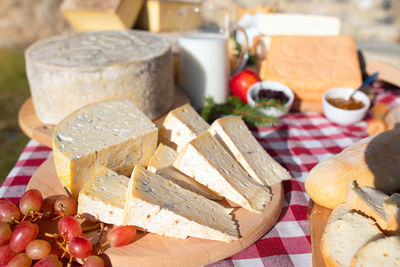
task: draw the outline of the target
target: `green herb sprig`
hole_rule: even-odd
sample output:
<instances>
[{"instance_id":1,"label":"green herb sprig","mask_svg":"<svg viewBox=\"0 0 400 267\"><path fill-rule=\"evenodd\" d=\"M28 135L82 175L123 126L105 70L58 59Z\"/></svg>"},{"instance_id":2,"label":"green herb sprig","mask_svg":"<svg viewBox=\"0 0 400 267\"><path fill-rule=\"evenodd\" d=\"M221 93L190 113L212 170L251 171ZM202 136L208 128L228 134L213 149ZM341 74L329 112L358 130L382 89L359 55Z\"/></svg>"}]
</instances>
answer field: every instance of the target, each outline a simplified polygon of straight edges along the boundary
<instances>
[{"instance_id":1,"label":"green herb sprig","mask_svg":"<svg viewBox=\"0 0 400 267\"><path fill-rule=\"evenodd\" d=\"M243 120L257 127L260 126L272 126L276 125L279 120L276 117L267 115L262 112L262 109L272 107L282 110L284 109L284 105L281 101L274 99L260 99L256 101L256 105L252 106L245 103L239 98L234 96L230 96L226 103L221 104L217 104L212 98L206 98L205 101L206 102L201 112L202 117L207 121L211 122L217 118L222 116L229 115L235 115L242 116Z\"/></svg>"}]
</instances>

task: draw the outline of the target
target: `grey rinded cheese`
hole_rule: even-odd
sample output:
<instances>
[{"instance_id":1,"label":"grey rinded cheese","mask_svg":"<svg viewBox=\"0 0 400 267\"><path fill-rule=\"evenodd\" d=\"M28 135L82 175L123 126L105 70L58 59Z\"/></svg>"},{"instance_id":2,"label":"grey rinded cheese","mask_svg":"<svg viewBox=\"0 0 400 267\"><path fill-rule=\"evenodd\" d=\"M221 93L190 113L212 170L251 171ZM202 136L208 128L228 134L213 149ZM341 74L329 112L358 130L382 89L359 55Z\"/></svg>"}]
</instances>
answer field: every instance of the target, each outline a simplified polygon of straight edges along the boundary
<instances>
[{"instance_id":1,"label":"grey rinded cheese","mask_svg":"<svg viewBox=\"0 0 400 267\"><path fill-rule=\"evenodd\" d=\"M62 183L76 199L80 190L89 179L94 176L99 166L105 166L122 175L130 176L135 164L146 165L156 148L158 131L155 125L129 101L106 101L90 105L79 109L62 120L54 129L52 138L53 156L57 173Z\"/></svg>"},{"instance_id":2,"label":"grey rinded cheese","mask_svg":"<svg viewBox=\"0 0 400 267\"><path fill-rule=\"evenodd\" d=\"M157 118L168 111L172 104L174 91L173 78L173 60L169 43L160 36L142 31L122 30L79 33L67 36L57 36L37 42L30 46L25 52L27 74L34 106L36 114L41 121L48 124L56 124L64 117L73 111L85 105L100 101L111 100L130 100L151 119Z\"/></svg>"},{"instance_id":3,"label":"grey rinded cheese","mask_svg":"<svg viewBox=\"0 0 400 267\"><path fill-rule=\"evenodd\" d=\"M97 172L96 176L89 180L82 189L79 194L78 203L78 214L89 219L95 219L105 223L117 225L122 225L124 221L123 218L123 213L125 202L126 189L128 188L129 178L123 175L119 175L115 172L105 167L101 167Z\"/></svg>"},{"instance_id":4,"label":"grey rinded cheese","mask_svg":"<svg viewBox=\"0 0 400 267\"><path fill-rule=\"evenodd\" d=\"M263 148L251 133L242 119L238 116L229 116L215 120L209 129L209 131L233 156L249 174L254 180L263 185L271 186L282 181L291 179L289 172L276 162Z\"/></svg>"},{"instance_id":5,"label":"grey rinded cheese","mask_svg":"<svg viewBox=\"0 0 400 267\"><path fill-rule=\"evenodd\" d=\"M219 204L204 197L185 189L162 177L149 171L142 167L137 165L132 174L126 194L126 199L124 213L125 224L138 226L145 229L150 232L162 235L179 238L185 238L189 236L222 241L227 242L238 239L239 234L237 227L230 214L233 209L225 208Z\"/></svg>"},{"instance_id":6,"label":"grey rinded cheese","mask_svg":"<svg viewBox=\"0 0 400 267\"><path fill-rule=\"evenodd\" d=\"M170 111L164 121L162 126L160 130L159 136L160 142L165 144L178 151L179 152L185 145L198 136L207 131L209 127L208 123L195 111L191 105L186 104L175 109Z\"/></svg>"},{"instance_id":7,"label":"grey rinded cheese","mask_svg":"<svg viewBox=\"0 0 400 267\"><path fill-rule=\"evenodd\" d=\"M157 149L151 158L147 167L148 170L161 176L173 182L186 189L201 195L209 199L216 200L222 199L222 197L218 194L209 189L192 178L187 176L172 166L174 161L178 155L176 151L166 145L160 143Z\"/></svg>"},{"instance_id":8,"label":"grey rinded cheese","mask_svg":"<svg viewBox=\"0 0 400 267\"><path fill-rule=\"evenodd\" d=\"M187 175L194 178L195 180L228 199L240 205L247 210L255 212L261 212L266 204L270 203L271 195L269 188L261 185L254 181L246 172L224 148L208 131L193 140L184 147L173 164L173 166Z\"/></svg>"}]
</instances>

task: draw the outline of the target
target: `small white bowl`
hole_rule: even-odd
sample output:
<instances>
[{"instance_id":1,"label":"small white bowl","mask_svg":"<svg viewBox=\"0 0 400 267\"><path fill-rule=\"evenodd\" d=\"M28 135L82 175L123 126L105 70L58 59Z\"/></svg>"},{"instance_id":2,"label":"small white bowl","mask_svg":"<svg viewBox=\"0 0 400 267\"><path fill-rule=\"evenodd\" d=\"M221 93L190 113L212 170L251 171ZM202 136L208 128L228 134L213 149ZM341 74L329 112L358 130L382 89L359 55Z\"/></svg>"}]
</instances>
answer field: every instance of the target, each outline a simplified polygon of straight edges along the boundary
<instances>
[{"instance_id":1,"label":"small white bowl","mask_svg":"<svg viewBox=\"0 0 400 267\"><path fill-rule=\"evenodd\" d=\"M354 110L347 110L336 107L330 104L327 100L327 98L345 98L349 96L355 90L351 88L334 88L327 91L323 96L323 110L324 114L330 121L340 125L349 125L361 121L365 116L370 106L371 102L368 96L364 93L360 91L356 93L353 97L356 100L362 102L364 106L362 108Z\"/></svg>"},{"instance_id":2,"label":"small white bowl","mask_svg":"<svg viewBox=\"0 0 400 267\"><path fill-rule=\"evenodd\" d=\"M252 85L249 89L247 93L247 99L249 105L253 106L257 103L255 101L259 91L262 89L268 89L274 91L280 91L284 93L289 98L288 102L284 106L283 111L273 107L263 109L262 111L264 114L274 116L279 118L287 114L291 108L294 100L294 93L290 88L283 84L278 82L272 81L261 81Z\"/></svg>"}]
</instances>

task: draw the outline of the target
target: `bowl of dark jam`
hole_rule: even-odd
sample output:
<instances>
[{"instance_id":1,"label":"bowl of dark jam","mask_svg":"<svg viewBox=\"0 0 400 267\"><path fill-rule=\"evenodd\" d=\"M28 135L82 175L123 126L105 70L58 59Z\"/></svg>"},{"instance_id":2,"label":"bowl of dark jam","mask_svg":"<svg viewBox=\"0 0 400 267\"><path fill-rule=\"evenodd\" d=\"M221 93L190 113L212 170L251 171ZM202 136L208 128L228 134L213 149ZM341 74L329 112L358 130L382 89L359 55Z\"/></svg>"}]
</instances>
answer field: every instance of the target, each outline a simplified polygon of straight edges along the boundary
<instances>
[{"instance_id":1,"label":"bowl of dark jam","mask_svg":"<svg viewBox=\"0 0 400 267\"><path fill-rule=\"evenodd\" d=\"M326 92L323 96L323 111L325 116L331 121L337 124L342 125L348 125L356 123L360 121L364 118L367 113L370 106L371 102L369 98L366 94L361 91L357 92L350 99L349 97L354 90L355 89L349 88L333 88Z\"/></svg>"},{"instance_id":2,"label":"bowl of dark jam","mask_svg":"<svg viewBox=\"0 0 400 267\"><path fill-rule=\"evenodd\" d=\"M294 93L290 88L283 84L278 82L270 81L262 81L254 84L248 89L247 96L248 104L252 106L258 105L264 107L260 110L266 115L273 116L278 118L283 116L287 114L291 108L294 100Z\"/></svg>"}]
</instances>

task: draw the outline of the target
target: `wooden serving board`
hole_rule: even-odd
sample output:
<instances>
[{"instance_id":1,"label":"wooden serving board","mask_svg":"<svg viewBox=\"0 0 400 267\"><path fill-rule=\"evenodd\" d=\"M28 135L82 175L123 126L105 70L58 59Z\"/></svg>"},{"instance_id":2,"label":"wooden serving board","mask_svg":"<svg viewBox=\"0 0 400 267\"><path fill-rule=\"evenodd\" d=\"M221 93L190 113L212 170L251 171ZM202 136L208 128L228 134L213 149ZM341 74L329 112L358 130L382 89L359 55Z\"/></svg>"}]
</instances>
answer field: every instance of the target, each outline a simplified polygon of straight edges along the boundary
<instances>
[{"instance_id":1,"label":"wooden serving board","mask_svg":"<svg viewBox=\"0 0 400 267\"><path fill-rule=\"evenodd\" d=\"M309 223L311 236L312 256L313 267L324 267L325 265L322 257L321 250L321 239L326 225L332 210L321 206L315 203L310 199L309 207L308 210L307 215Z\"/></svg>"},{"instance_id":2,"label":"wooden serving board","mask_svg":"<svg viewBox=\"0 0 400 267\"><path fill-rule=\"evenodd\" d=\"M246 248L255 242L269 231L275 224L282 210L284 193L282 183L272 186L272 200L261 214L252 213L242 208L235 208L233 216L238 223L241 236L239 240L228 243L189 237L185 240L161 236L155 234L140 232L134 242L126 246L117 248L106 248L105 255L113 266L198 266L216 262L232 255ZM65 195L66 191L58 179L53 161L53 158L49 158L39 167L33 175L28 185L27 189L35 188L41 191L44 197L56 195ZM90 232L85 234L94 242L98 241L91 237L97 233Z\"/></svg>"},{"instance_id":3,"label":"wooden serving board","mask_svg":"<svg viewBox=\"0 0 400 267\"><path fill-rule=\"evenodd\" d=\"M51 138L53 129L56 126L52 124L45 124L37 117L35 112L33 103L32 98L28 98L21 107L18 114L18 122L21 129L27 136L33 139L46 146L51 148L52 144ZM187 103L189 103L189 99L181 90L177 89L175 92L174 102L171 108L172 109ZM157 126L161 125L166 115L166 114L157 119L153 121Z\"/></svg>"}]
</instances>

